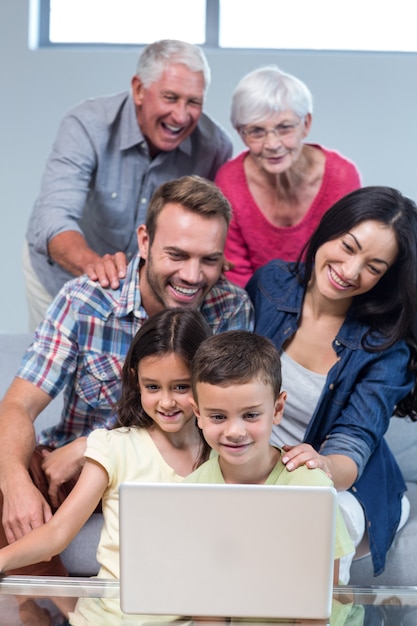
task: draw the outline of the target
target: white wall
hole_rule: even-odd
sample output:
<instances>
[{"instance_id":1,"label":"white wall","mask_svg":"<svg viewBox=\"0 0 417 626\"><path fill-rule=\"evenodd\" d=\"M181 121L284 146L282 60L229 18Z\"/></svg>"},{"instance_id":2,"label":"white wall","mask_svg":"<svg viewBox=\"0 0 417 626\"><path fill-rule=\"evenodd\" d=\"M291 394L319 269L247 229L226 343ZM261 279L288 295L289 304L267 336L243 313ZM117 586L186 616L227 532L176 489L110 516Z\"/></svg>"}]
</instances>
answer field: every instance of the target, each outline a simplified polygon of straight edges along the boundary
<instances>
[{"instance_id":1,"label":"white wall","mask_svg":"<svg viewBox=\"0 0 417 626\"><path fill-rule=\"evenodd\" d=\"M0 307L0 331L26 331L27 319L21 265L21 250L29 214L38 190L45 162L59 122L66 109L86 97L126 90L134 70L139 49L90 51L50 50L29 51L27 44L28 6L24 0L2 0L0 4L0 29L1 110L0 123L1 151L0 161L3 224L0 234L0 258L2 303ZM205 109L231 132L237 153L242 145L229 124L229 106L231 94L236 83L245 73L264 64L275 63L304 80L313 92L315 104L313 127L310 139L340 151L355 161L361 171L364 184L382 184L396 187L417 200L416 148L417 144L417 55L324 53L235 52L215 50L207 53L213 77Z\"/></svg>"}]
</instances>

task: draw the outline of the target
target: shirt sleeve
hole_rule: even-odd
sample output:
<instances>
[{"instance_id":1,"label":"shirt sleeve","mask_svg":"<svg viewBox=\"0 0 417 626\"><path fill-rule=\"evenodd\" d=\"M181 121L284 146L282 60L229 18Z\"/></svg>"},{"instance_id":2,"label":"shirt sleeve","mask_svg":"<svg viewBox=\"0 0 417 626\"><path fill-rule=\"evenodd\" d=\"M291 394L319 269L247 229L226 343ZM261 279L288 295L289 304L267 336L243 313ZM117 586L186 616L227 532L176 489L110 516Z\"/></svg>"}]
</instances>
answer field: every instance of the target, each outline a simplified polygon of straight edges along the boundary
<instances>
[{"instance_id":1,"label":"shirt sleeve","mask_svg":"<svg viewBox=\"0 0 417 626\"><path fill-rule=\"evenodd\" d=\"M67 296L67 290L63 289L56 297L52 303L44 320L37 328L33 342L24 355L16 376L26 380L37 386L53 398L71 381L77 368L79 352L77 338L76 323L72 310L70 300Z\"/></svg>"},{"instance_id":2,"label":"shirt sleeve","mask_svg":"<svg viewBox=\"0 0 417 626\"><path fill-rule=\"evenodd\" d=\"M112 452L111 437L111 431L103 429L94 429L87 438L86 449L84 455L87 458L94 461L102 466L106 471L108 475L110 484L113 478L114 468L115 465Z\"/></svg>"},{"instance_id":3,"label":"shirt sleeve","mask_svg":"<svg viewBox=\"0 0 417 626\"><path fill-rule=\"evenodd\" d=\"M394 346L380 352L375 352L359 370L351 374L357 380L347 381L346 392L341 388L338 393L337 401L340 405L340 413L334 422L320 449L322 455L338 454L346 455L354 460L358 467L358 479L361 476L371 455L381 440L388 428L390 419L397 404L408 394L414 383L414 377L408 369L409 349L404 341L399 341Z\"/></svg>"},{"instance_id":4,"label":"shirt sleeve","mask_svg":"<svg viewBox=\"0 0 417 626\"><path fill-rule=\"evenodd\" d=\"M47 246L50 239L62 232L70 230L82 233L78 223L83 211L90 185L96 165L96 154L86 127L75 113L69 113L62 121L43 175L40 194L35 204L31 218L31 232L36 251L47 255Z\"/></svg>"}]
</instances>

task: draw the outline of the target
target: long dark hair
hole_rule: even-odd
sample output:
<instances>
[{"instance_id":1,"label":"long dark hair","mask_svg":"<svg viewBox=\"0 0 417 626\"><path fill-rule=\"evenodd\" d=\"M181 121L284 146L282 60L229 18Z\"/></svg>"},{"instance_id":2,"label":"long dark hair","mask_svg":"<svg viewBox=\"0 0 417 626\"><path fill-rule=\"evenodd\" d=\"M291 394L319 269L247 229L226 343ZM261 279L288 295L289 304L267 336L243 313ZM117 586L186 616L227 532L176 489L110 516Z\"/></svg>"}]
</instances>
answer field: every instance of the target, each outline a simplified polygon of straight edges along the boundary
<instances>
[{"instance_id":1,"label":"long dark hair","mask_svg":"<svg viewBox=\"0 0 417 626\"><path fill-rule=\"evenodd\" d=\"M174 353L182 359L190 369L192 359L201 342L212 334L211 329L199 311L174 308L162 311L149 318L136 334L131 344L122 369L122 385L121 396L117 406L117 421L115 428L123 426L130 427L149 428L154 423L151 417L143 410L137 376L139 364L142 359L149 356L161 356ZM198 461L198 465L209 457L209 448L200 431L201 437L201 451Z\"/></svg>"},{"instance_id":2,"label":"long dark hair","mask_svg":"<svg viewBox=\"0 0 417 626\"><path fill-rule=\"evenodd\" d=\"M318 227L305 247L295 266L295 270L301 283L306 287L312 275L316 253L320 246L343 235L363 221L372 220L386 225L392 229L395 235L398 248L398 256L393 264L371 290L353 298L350 312L359 320L369 325L369 330L363 339L363 348L370 351L381 351L391 346L400 339L404 339L410 347L409 369L417 373L417 207L415 203L393 188L381 186L370 186L361 188L346 195L332 206L323 216ZM398 415L409 415L412 419L417 420L417 397L415 389L398 406L396 411ZM376 344L370 345L369 337L377 333L384 338ZM304 268L301 263L301 258L305 259Z\"/></svg>"}]
</instances>

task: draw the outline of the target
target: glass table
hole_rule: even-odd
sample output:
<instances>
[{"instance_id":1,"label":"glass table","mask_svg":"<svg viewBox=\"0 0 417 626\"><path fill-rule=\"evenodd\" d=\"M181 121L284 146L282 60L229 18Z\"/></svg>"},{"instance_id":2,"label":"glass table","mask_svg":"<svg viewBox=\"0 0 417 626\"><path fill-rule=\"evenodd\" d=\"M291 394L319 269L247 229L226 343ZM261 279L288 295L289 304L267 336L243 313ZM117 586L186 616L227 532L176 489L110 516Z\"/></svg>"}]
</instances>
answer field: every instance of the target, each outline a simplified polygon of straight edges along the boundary
<instances>
[{"instance_id":1,"label":"glass table","mask_svg":"<svg viewBox=\"0 0 417 626\"><path fill-rule=\"evenodd\" d=\"M88 626L128 626L133 625L154 626L172 623L183 625L195 623L199 626L242 623L249 624L297 624L323 626L417 626L417 587L376 587L362 588L350 586L335 587L333 593L332 615L329 620L267 620L221 619L211 620L207 618L177 619L166 616L131 616L118 614L119 600L119 582L115 581L90 578L52 578L12 576L0 579L0 626L57 626L66 624ZM78 612L78 606L90 607L94 608L91 619L86 619L87 612Z\"/></svg>"}]
</instances>

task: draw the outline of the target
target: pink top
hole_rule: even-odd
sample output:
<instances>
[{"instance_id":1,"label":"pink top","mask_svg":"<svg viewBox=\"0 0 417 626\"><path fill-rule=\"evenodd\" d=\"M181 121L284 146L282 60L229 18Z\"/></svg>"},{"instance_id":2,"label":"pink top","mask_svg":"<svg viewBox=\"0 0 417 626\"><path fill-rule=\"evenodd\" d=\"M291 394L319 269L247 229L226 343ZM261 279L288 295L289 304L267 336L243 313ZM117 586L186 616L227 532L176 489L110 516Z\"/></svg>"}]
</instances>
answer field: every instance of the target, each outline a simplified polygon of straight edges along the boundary
<instances>
[{"instance_id":1,"label":"pink top","mask_svg":"<svg viewBox=\"0 0 417 626\"><path fill-rule=\"evenodd\" d=\"M322 216L335 202L348 193L360 187L361 183L359 172L353 163L336 152L314 145L325 154L326 160L322 184L312 204L299 224L288 227L275 226L263 215L250 192L244 170L244 160L249 151L242 153L222 166L216 175L215 182L231 203L233 214L226 241L225 252L226 259L234 263L235 267L227 273L227 278L243 288L256 269L277 258L287 261L295 261L304 246L317 226Z\"/></svg>"}]
</instances>

